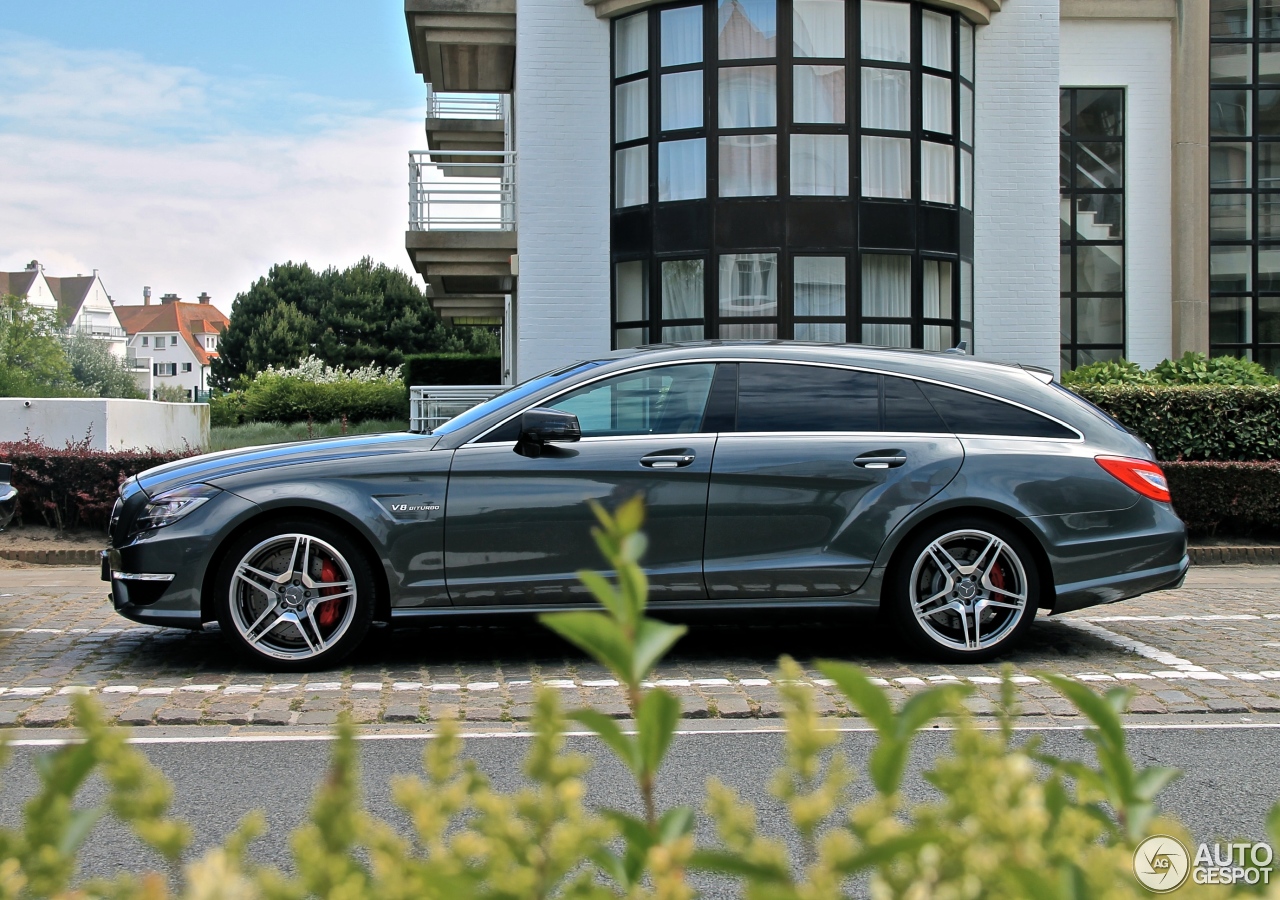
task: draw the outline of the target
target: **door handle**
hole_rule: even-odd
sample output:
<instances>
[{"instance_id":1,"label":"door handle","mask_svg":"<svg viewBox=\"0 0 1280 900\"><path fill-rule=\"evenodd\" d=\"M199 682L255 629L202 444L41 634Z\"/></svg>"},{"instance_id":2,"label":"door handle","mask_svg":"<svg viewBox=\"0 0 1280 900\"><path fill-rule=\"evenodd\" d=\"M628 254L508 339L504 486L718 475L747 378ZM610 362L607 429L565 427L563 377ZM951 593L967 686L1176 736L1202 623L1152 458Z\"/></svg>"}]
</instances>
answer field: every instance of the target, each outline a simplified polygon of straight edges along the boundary
<instances>
[{"instance_id":1,"label":"door handle","mask_svg":"<svg viewBox=\"0 0 1280 900\"><path fill-rule=\"evenodd\" d=\"M640 460L640 464L645 467L660 469L685 467L694 462L696 456L693 451L678 453L672 453L668 452L648 454Z\"/></svg>"},{"instance_id":2,"label":"door handle","mask_svg":"<svg viewBox=\"0 0 1280 900\"><path fill-rule=\"evenodd\" d=\"M900 467L906 463L906 456L898 454L894 455L887 454L882 451L874 454L866 454L858 457L854 460L854 464L860 467L871 469L884 469Z\"/></svg>"}]
</instances>

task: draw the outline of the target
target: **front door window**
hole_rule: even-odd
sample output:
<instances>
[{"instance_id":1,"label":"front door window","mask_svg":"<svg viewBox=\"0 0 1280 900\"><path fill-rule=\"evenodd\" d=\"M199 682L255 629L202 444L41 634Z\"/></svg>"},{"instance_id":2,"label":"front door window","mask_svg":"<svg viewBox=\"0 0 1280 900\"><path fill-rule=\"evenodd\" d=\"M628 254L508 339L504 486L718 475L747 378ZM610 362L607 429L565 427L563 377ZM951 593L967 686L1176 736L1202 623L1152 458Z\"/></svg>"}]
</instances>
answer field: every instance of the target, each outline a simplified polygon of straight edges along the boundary
<instances>
[{"instance_id":1,"label":"front door window","mask_svg":"<svg viewBox=\"0 0 1280 900\"><path fill-rule=\"evenodd\" d=\"M631 372L583 387L549 403L554 408L577 415L583 438L591 437L696 433L700 430L715 368L713 363L659 367Z\"/></svg>"}]
</instances>

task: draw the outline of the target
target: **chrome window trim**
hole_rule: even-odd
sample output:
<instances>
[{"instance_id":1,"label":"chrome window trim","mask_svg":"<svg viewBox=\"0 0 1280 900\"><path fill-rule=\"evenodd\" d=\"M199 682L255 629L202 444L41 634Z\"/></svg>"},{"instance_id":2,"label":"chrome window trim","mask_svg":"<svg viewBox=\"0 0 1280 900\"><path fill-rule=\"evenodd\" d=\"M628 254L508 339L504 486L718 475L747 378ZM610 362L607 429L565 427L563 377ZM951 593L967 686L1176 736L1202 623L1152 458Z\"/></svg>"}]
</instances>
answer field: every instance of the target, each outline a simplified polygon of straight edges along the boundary
<instances>
[{"instance_id":1,"label":"chrome window trim","mask_svg":"<svg viewBox=\"0 0 1280 900\"><path fill-rule=\"evenodd\" d=\"M983 438L1057 442L1062 443L1083 443L1086 439L1079 429L1049 414L1013 400L970 387L952 384L934 378L870 368L860 365L808 360L783 360L764 358L734 356L660 361L605 373L596 378L571 386L509 416L463 444L458 449L479 442L492 431L501 427L530 409L545 407L561 396L599 381L652 368L692 364L723 363L756 363L786 365L804 365L862 372L875 375L897 377L963 391L1021 409L1060 425L1077 436L1073 438L1055 438L1024 435L1010 435L943 433L958 438ZM834 434L837 432L764 432L759 434ZM661 437L665 434L604 436L611 440L626 437ZM850 434L870 434L873 432L850 432ZM747 434L744 432L730 432L724 434Z\"/></svg>"}]
</instances>

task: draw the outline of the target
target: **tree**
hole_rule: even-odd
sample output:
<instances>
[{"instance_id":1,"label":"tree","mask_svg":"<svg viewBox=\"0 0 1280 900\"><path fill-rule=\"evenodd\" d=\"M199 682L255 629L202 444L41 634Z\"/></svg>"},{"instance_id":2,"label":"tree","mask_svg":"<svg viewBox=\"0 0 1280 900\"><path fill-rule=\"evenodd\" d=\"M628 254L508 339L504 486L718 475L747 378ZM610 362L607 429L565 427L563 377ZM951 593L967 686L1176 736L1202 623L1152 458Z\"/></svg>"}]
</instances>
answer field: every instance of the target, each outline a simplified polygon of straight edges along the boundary
<instances>
[{"instance_id":1,"label":"tree","mask_svg":"<svg viewBox=\"0 0 1280 900\"><path fill-rule=\"evenodd\" d=\"M19 297L5 294L0 300L0 396L80 396L81 392L76 388L70 365L59 338L59 330L55 312L35 307Z\"/></svg>"},{"instance_id":2,"label":"tree","mask_svg":"<svg viewBox=\"0 0 1280 900\"><path fill-rule=\"evenodd\" d=\"M218 359L213 363L211 377L216 386L229 387L242 375L254 376L268 365L291 366L312 353L329 365L351 369L372 364L380 366L398 366L407 355L426 352L498 353L498 341L494 330L467 326L447 327L431 308L424 293L405 272L365 258L342 271L332 267L318 274L305 263L279 263L234 301L230 324L220 340Z\"/></svg>"},{"instance_id":3,"label":"tree","mask_svg":"<svg viewBox=\"0 0 1280 900\"><path fill-rule=\"evenodd\" d=\"M62 339L63 349L70 366L71 374L77 384L90 396L109 398L145 399L145 394L137 385L121 359L113 354L107 342L82 332L76 332Z\"/></svg>"}]
</instances>

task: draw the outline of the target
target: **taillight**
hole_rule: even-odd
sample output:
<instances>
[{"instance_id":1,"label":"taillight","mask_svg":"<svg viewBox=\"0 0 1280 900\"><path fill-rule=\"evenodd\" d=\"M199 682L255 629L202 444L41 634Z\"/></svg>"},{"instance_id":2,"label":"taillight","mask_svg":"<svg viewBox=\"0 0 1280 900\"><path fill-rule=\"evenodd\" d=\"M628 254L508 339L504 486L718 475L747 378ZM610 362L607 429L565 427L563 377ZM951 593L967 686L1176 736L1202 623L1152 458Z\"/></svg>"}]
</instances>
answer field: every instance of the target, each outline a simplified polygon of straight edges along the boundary
<instances>
[{"instance_id":1,"label":"taillight","mask_svg":"<svg viewBox=\"0 0 1280 900\"><path fill-rule=\"evenodd\" d=\"M1171 498L1166 477L1158 465L1146 460L1123 457L1099 456L1095 459L1101 467L1114 477L1144 497L1161 502L1170 502Z\"/></svg>"}]
</instances>

